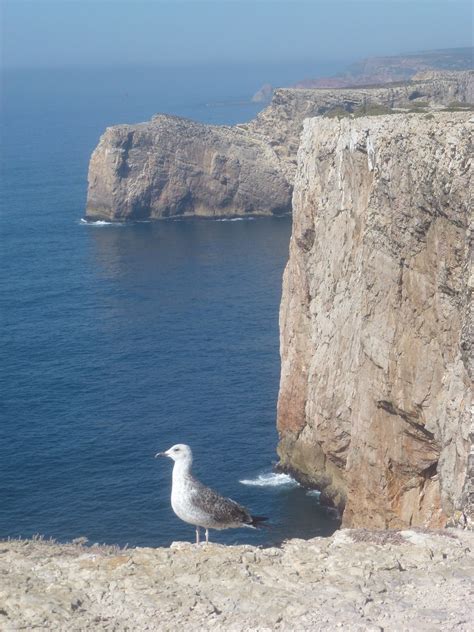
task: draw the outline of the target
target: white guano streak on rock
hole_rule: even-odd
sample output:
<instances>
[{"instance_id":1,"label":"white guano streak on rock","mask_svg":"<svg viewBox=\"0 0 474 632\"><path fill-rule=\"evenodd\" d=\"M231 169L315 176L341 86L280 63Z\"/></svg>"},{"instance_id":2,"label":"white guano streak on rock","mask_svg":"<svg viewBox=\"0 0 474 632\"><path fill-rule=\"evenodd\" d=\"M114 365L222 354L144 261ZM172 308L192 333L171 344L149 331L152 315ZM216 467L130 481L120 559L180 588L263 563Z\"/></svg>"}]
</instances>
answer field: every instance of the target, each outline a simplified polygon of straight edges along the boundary
<instances>
[{"instance_id":1,"label":"white guano streak on rock","mask_svg":"<svg viewBox=\"0 0 474 632\"><path fill-rule=\"evenodd\" d=\"M367 137L366 144L367 153L368 167L369 171L373 171L375 164L375 149L370 135L370 131L368 129L367 133Z\"/></svg>"}]
</instances>

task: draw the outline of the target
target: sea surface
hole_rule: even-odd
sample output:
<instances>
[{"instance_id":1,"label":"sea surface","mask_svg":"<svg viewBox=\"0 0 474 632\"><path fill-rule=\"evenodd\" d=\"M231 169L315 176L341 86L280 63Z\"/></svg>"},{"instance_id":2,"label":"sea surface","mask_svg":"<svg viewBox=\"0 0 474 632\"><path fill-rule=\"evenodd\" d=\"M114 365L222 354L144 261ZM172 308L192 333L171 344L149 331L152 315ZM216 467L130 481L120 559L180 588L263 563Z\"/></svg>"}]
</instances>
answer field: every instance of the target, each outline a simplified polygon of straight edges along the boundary
<instances>
[{"instance_id":1,"label":"sea surface","mask_svg":"<svg viewBox=\"0 0 474 632\"><path fill-rule=\"evenodd\" d=\"M1 80L1 195L0 308L1 312L0 441L0 538L40 534L63 541L84 536L92 542L157 546L195 537L193 528L177 520L170 507L171 462L152 457L178 441L192 445L198 478L248 506L255 514L269 516L271 528L260 531L245 529L211 534L216 542L270 544L289 538L330 534L337 526L333 515L318 504L318 494L303 489L287 476L273 473L277 440L275 424L279 374L278 307L291 227L290 218L234 221L172 221L126 225L87 225L81 222L85 207L88 159L106 125L147 120L156 112L167 112L210 123L231 124L251 119L262 106L248 100L265 81L281 86L302 78L340 70L338 66L293 65L283 66L159 68L3 70Z\"/></svg>"}]
</instances>

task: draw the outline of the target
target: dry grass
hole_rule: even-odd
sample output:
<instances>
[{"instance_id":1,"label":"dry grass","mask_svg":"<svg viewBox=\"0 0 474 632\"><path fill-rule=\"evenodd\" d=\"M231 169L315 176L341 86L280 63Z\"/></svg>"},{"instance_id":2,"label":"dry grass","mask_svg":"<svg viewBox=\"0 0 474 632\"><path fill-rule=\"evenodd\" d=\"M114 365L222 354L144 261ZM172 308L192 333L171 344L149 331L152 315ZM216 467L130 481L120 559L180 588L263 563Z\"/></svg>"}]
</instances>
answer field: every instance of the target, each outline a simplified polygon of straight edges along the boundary
<instances>
[{"instance_id":1,"label":"dry grass","mask_svg":"<svg viewBox=\"0 0 474 632\"><path fill-rule=\"evenodd\" d=\"M55 547L59 547L61 554L75 556L82 553L91 553L103 556L114 556L122 554L128 550L128 545L123 546L95 543L90 543L86 537L75 538L70 542L60 542L53 538L47 538L40 534L36 534L29 538L16 537L12 538L8 537L3 543L16 544L23 546L33 546L38 544Z\"/></svg>"}]
</instances>

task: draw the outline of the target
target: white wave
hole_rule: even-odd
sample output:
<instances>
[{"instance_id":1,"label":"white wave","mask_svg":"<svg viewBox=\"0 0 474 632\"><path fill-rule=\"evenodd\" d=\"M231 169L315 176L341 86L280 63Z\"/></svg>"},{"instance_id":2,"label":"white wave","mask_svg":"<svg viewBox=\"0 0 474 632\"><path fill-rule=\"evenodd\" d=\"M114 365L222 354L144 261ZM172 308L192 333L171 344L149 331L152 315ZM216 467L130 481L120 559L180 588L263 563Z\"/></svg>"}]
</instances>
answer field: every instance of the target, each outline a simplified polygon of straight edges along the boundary
<instances>
[{"instance_id":1,"label":"white wave","mask_svg":"<svg viewBox=\"0 0 474 632\"><path fill-rule=\"evenodd\" d=\"M119 222L111 222L102 220L92 221L87 220L81 217L80 222L80 223L85 225L92 226L123 226L126 224Z\"/></svg>"},{"instance_id":2,"label":"white wave","mask_svg":"<svg viewBox=\"0 0 474 632\"><path fill-rule=\"evenodd\" d=\"M318 499L320 498L321 494L322 493L318 490L310 490L306 492L306 495L309 496L315 497Z\"/></svg>"},{"instance_id":3,"label":"white wave","mask_svg":"<svg viewBox=\"0 0 474 632\"><path fill-rule=\"evenodd\" d=\"M215 220L215 221L222 222L227 222L246 221L251 221L255 220L255 217L239 217L235 218L220 218Z\"/></svg>"},{"instance_id":4,"label":"white wave","mask_svg":"<svg viewBox=\"0 0 474 632\"><path fill-rule=\"evenodd\" d=\"M292 477L284 473L279 473L269 472L260 474L255 479L245 479L238 481L243 485L263 487L275 487L280 486L295 487L300 486Z\"/></svg>"}]
</instances>

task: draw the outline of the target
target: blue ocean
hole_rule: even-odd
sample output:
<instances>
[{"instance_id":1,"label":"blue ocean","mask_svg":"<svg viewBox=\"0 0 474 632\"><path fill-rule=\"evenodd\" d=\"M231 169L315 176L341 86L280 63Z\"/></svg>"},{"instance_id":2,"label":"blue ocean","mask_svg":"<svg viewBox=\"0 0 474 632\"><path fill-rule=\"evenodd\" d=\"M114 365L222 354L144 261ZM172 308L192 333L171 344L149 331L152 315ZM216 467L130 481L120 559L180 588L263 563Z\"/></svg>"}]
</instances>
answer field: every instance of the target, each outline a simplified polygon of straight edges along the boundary
<instances>
[{"instance_id":1,"label":"blue ocean","mask_svg":"<svg viewBox=\"0 0 474 632\"><path fill-rule=\"evenodd\" d=\"M63 541L83 536L93 543L164 546L175 540L194 540L194 528L177 520L170 507L171 462L152 456L180 441L193 447L196 475L204 482L246 505L254 514L269 516L271 528L260 531L245 529L210 534L214 542L268 544L288 538L328 535L338 526L333 515L318 504L318 493L305 491L286 475L273 473L277 435L275 426L279 373L278 311L291 227L290 218L231 221L168 221L130 225L89 225L82 223L86 199L88 159L106 125L144 121L161 111L209 123L232 124L251 119L263 105L250 103L250 97L265 82L283 86L308 76L339 71L338 67L292 64L284 66L139 68L3 70L1 92L1 307L0 538L40 534Z\"/></svg>"}]
</instances>

